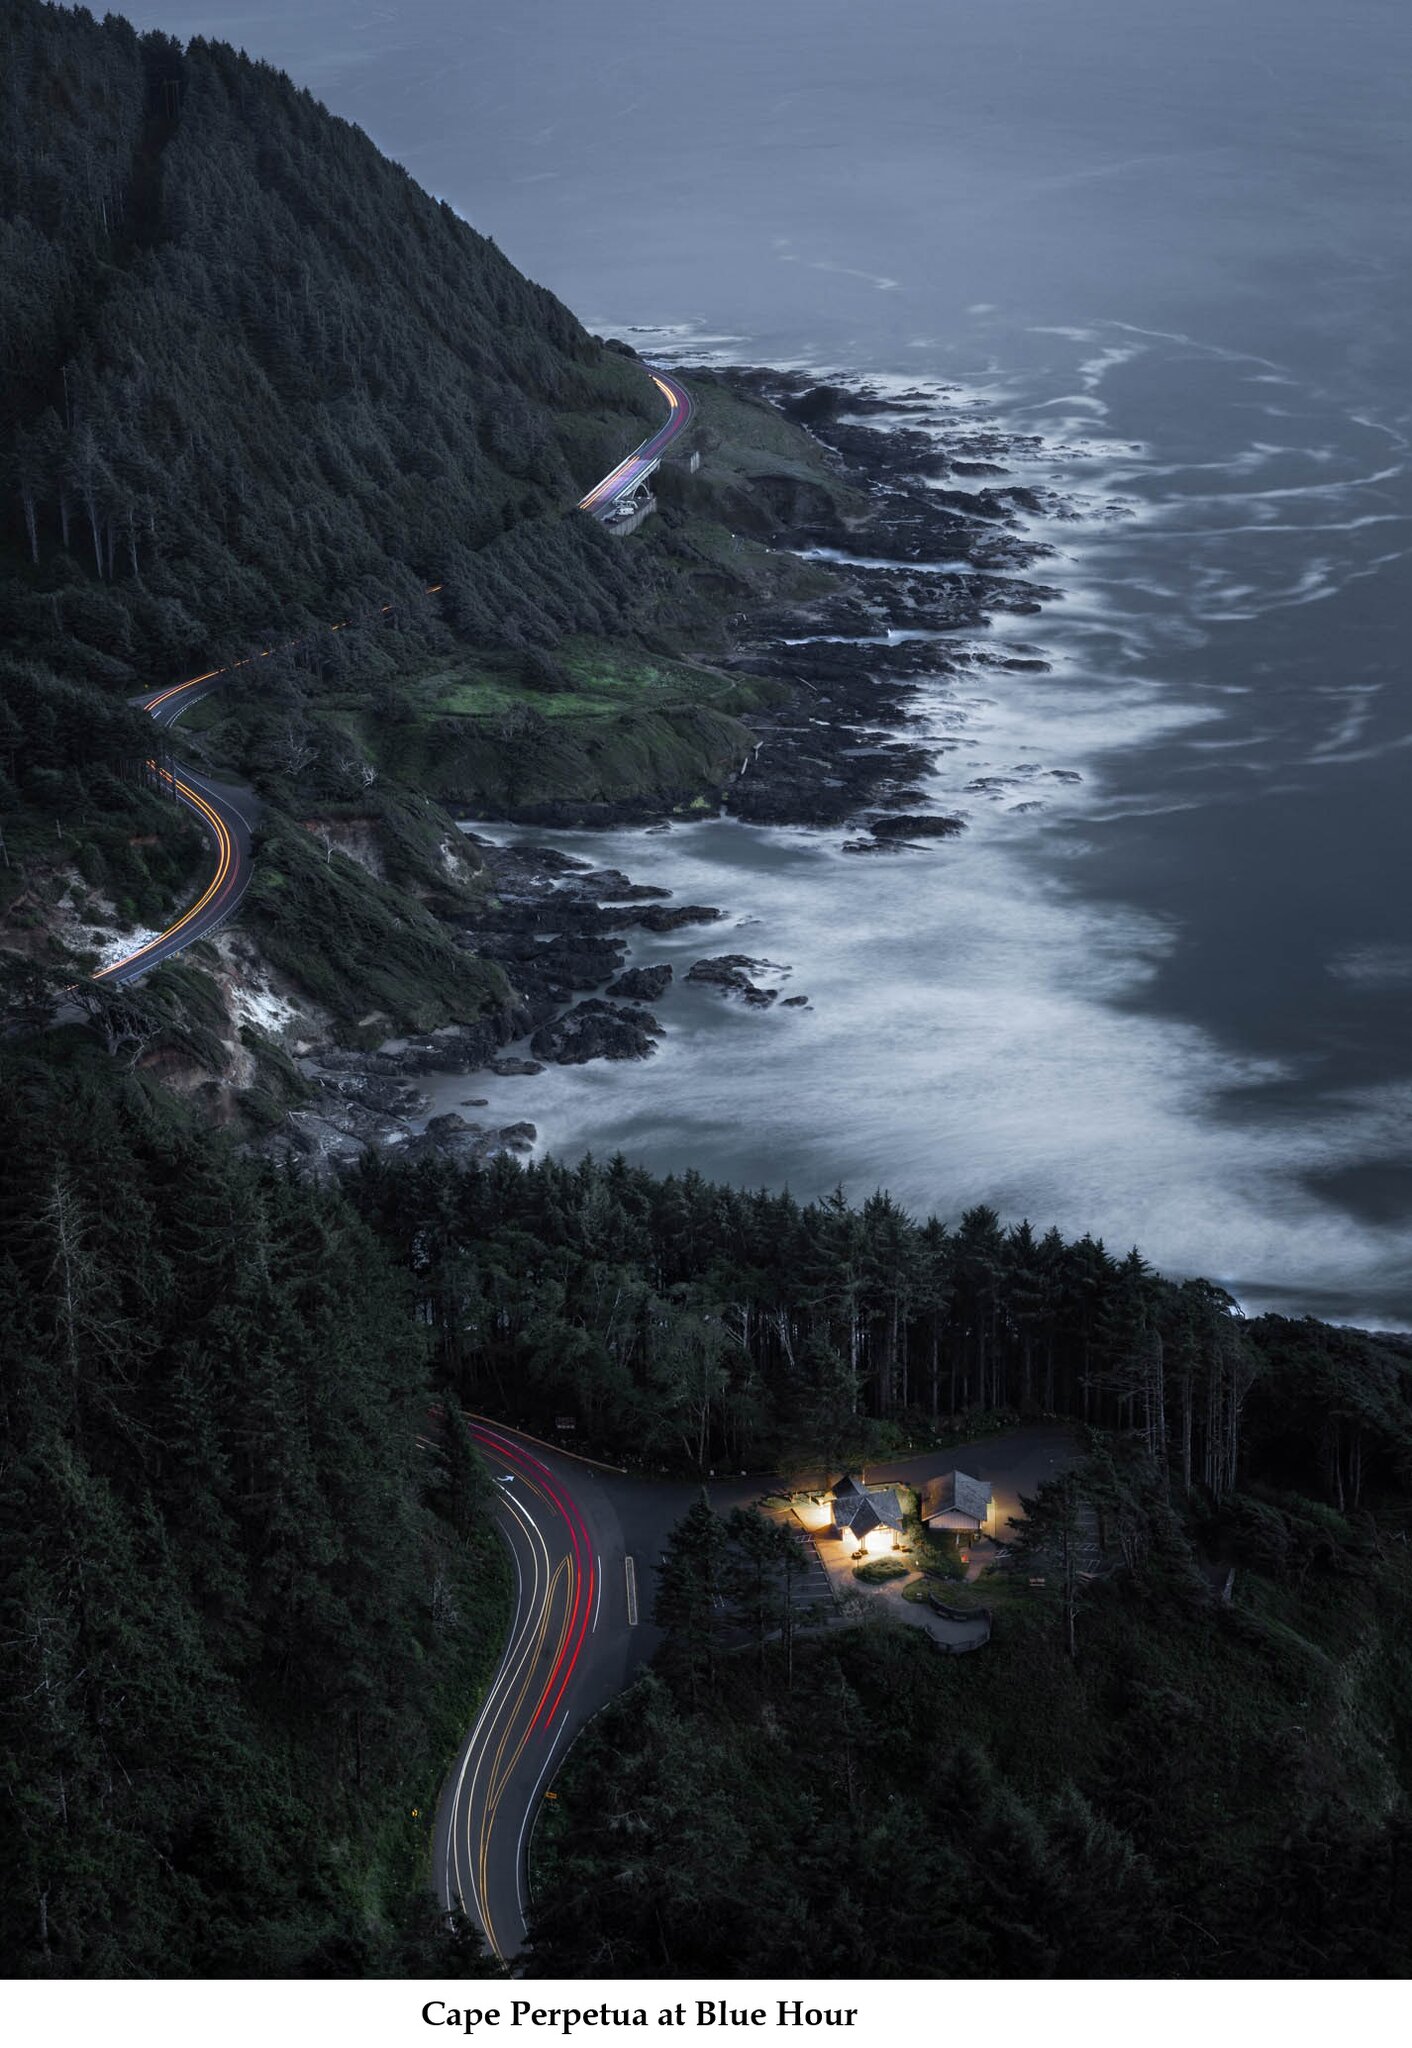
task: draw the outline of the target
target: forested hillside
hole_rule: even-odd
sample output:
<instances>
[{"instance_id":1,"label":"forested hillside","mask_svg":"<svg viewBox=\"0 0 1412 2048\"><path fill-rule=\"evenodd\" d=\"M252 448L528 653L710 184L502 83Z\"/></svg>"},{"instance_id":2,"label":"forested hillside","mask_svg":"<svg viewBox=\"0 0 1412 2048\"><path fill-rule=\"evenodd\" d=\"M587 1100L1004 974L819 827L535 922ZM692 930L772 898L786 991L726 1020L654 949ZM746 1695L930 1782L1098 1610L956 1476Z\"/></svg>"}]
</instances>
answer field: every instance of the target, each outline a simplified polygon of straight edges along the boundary
<instances>
[{"instance_id":1,"label":"forested hillside","mask_svg":"<svg viewBox=\"0 0 1412 2048\"><path fill-rule=\"evenodd\" d=\"M442 1935L429 1889L426 1838L439 1781L499 1651L508 1607L507 1565L480 1505L478 1463L423 1446L432 1391L425 1346L396 1270L345 1200L263 1171L180 1119L163 1097L80 1046L73 1062L5 1056L0 1081L0 1145L7 1163L0 1203L0 1472L0 1840L0 1953L6 1973L73 1975L388 1974L477 1965L473 1941Z\"/></svg>"},{"instance_id":2,"label":"forested hillside","mask_svg":"<svg viewBox=\"0 0 1412 2048\"><path fill-rule=\"evenodd\" d=\"M530 283L486 240L280 73L219 44L136 34L124 21L25 0L0 0L0 642L0 813L5 825L0 910L17 900L19 931L52 922L47 906L74 875L114 907L118 925L160 921L195 878L195 834L141 787L151 728L126 702L138 691L278 645L291 651L261 677L266 742L284 765L279 794L325 803L362 791L367 743L309 710L324 683L358 676L363 697L467 642L511 651L567 631L619 631L635 593L595 522L564 513L661 410L642 366L594 341L554 296Z\"/></svg>"},{"instance_id":3,"label":"forested hillside","mask_svg":"<svg viewBox=\"0 0 1412 2048\"><path fill-rule=\"evenodd\" d=\"M1241 1496L1222 1511L1143 1458L1105 1448L1078 1471L1071 1489L1101 1506L1121 1567L1079 1591L1072 1655L1055 1574L1070 1489L1046 1488L1026 1530L1030 1559L970 1589L994 1608L993 1636L972 1656L940 1657L927 1634L873 1617L754 1650L744 1629L714 1632L711 1599L658 1604L669 1640L652 1673L589 1728L556 1781L557 1800L540 1832L531 1974L710 1977L1405 1977L1412 1968L1412 1810L1406 1797L1412 1744L1412 1575L1405 1540L1406 1502L1350 1518L1246 1471ZM736 1605L725 1528L697 1509L672 1540L672 1571ZM1221 1600L1209 1561L1214 1551L1240 1559L1233 1601Z\"/></svg>"},{"instance_id":4,"label":"forested hillside","mask_svg":"<svg viewBox=\"0 0 1412 2048\"><path fill-rule=\"evenodd\" d=\"M694 787L739 761L770 680L703 670L670 635L810 571L761 569L744 478L783 471L783 502L831 502L828 462L777 413L761 455L750 401L718 387L703 406L737 470L664 486L662 516L621 544L571 507L658 413L649 380L348 127L264 64L30 0L0 1L0 997L8 1007L0 1060L0 1957L24 1975L421 1974L486 1967L470 1933L441 1924L426 1885L434 1794L502 1644L509 1585L458 1403L543 1431L571 1415L576 1445L644 1471L810 1473L1049 1417L1092 1431L1087 1466L1034 1517L1041 1546L1079 1509L1105 1520L1122 1566L1073 1600L1004 1607L985 1657L942 1664L909 1631L855 1629L747 1655L678 1608L660 1670L588 1739L549 1826L533 1968L613 1973L1201 1971L1393 1972L1407 1957L1412 1343L1303 1321L1245 1320L1221 1289L978 1207L955 1219L908 1217L885 1195L804 1203L606 1163L464 1166L380 1156L320 1183L250 1154L307 1086L290 1053L224 1005L246 968L273 1016L292 987L344 1045L475 1022L489 1043L520 1002L501 968L455 941L490 886L473 848L424 794L433 766L496 803ZM236 963L207 945L119 997L81 988L98 1033L52 1015L94 956L85 890L117 931L163 920L202 868L198 837L144 773L153 727L128 701L146 687L255 653L239 684L198 705L179 742L262 804ZM674 1550L685 1583L719 1540L705 1508Z\"/></svg>"},{"instance_id":5,"label":"forested hillside","mask_svg":"<svg viewBox=\"0 0 1412 2048\"><path fill-rule=\"evenodd\" d=\"M579 495L660 420L661 397L631 352L594 340L559 301L284 75L219 43L175 40L39 0L0 0L0 688L0 995L91 966L91 937L158 927L194 892L200 867L196 833L150 789L151 726L129 703L141 691L242 662L237 678L182 729L181 757L258 790L272 837L384 790L509 806L539 795L692 800L733 773L753 742L732 713L766 689L678 662L665 693L642 654L644 636L704 629L764 583L807 572L763 569L722 531L684 539L679 507L623 546L574 508ZM446 946L418 978L398 971L391 1005L358 947L345 948L336 1014L378 1012L403 1027L474 1011L476 993ZM337 946L308 945L320 916L308 894L282 899L276 934L268 888L246 905L247 928L312 967L302 992L324 1004ZM774 413L721 394L717 409L746 434L768 428L777 465L824 472L821 450ZM362 883L384 935L416 914L374 876ZM257 839L256 868L290 883L291 861ZM396 820L373 802L380 856L395 850Z\"/></svg>"},{"instance_id":6,"label":"forested hillside","mask_svg":"<svg viewBox=\"0 0 1412 2048\"><path fill-rule=\"evenodd\" d=\"M0 345L8 371L0 406L4 468L5 638L100 680L131 683L213 657L237 636L368 599L415 598L428 581L473 582L472 554L502 531L564 508L658 409L642 371L592 340L554 296L530 284L482 237L276 70L200 39L189 46L30 0L5 0L0 13Z\"/></svg>"}]
</instances>

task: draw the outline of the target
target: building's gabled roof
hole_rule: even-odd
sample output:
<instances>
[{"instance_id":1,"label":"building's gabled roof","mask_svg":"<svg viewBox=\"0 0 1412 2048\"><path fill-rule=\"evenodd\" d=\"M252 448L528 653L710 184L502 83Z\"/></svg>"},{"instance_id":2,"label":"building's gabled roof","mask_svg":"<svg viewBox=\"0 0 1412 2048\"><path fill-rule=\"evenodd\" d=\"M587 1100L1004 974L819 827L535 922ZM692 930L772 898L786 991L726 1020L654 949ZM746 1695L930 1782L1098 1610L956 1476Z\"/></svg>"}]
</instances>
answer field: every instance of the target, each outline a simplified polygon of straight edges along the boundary
<instances>
[{"instance_id":1,"label":"building's gabled roof","mask_svg":"<svg viewBox=\"0 0 1412 2048\"><path fill-rule=\"evenodd\" d=\"M977 1480L957 1470L925 1482L922 1489L920 1508L921 1519L926 1523L944 1516L978 1524L986 1519L993 1492L990 1482Z\"/></svg>"},{"instance_id":2,"label":"building's gabled roof","mask_svg":"<svg viewBox=\"0 0 1412 2048\"><path fill-rule=\"evenodd\" d=\"M896 1492L890 1489L870 1489L859 1492L856 1497L836 1494L834 1512L835 1524L839 1529L850 1528L855 1536L863 1537L881 1525L901 1532L903 1525L902 1509Z\"/></svg>"},{"instance_id":3,"label":"building's gabled roof","mask_svg":"<svg viewBox=\"0 0 1412 2048\"><path fill-rule=\"evenodd\" d=\"M846 1474L830 1488L836 1505L841 1505L865 1497L867 1488L850 1474Z\"/></svg>"}]
</instances>

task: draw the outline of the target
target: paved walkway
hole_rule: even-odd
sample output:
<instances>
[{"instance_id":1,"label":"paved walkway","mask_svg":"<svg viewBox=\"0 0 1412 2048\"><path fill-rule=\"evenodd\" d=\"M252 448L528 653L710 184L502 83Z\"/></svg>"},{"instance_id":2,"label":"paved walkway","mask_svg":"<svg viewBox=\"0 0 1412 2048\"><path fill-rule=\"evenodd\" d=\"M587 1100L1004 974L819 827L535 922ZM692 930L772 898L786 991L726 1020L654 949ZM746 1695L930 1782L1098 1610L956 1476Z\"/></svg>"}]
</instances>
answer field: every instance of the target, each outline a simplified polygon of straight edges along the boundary
<instances>
[{"instance_id":1,"label":"paved walkway","mask_svg":"<svg viewBox=\"0 0 1412 2048\"><path fill-rule=\"evenodd\" d=\"M903 1597L906 1588L920 1580L920 1573L910 1573L907 1579L895 1579L871 1586L865 1582L853 1580L854 1589L866 1595L882 1598L889 1619L926 1630L934 1639L953 1650L975 1649L989 1638L989 1621L979 1614L961 1622L937 1614L923 1601L909 1600ZM946 1588L938 1583L933 1586L939 1598L945 1599Z\"/></svg>"}]
</instances>

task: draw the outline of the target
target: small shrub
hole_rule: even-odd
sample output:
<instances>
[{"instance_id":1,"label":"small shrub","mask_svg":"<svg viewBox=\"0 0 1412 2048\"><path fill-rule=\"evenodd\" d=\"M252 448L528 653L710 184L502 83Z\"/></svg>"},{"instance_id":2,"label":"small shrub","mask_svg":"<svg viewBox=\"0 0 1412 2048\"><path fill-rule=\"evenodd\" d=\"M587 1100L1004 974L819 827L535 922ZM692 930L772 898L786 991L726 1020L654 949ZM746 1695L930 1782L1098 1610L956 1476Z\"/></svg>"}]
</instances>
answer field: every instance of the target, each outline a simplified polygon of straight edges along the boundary
<instances>
[{"instance_id":1,"label":"small shrub","mask_svg":"<svg viewBox=\"0 0 1412 2048\"><path fill-rule=\"evenodd\" d=\"M907 1576L910 1568L895 1556L884 1555L869 1559L854 1567L854 1577L864 1583L875 1584Z\"/></svg>"}]
</instances>

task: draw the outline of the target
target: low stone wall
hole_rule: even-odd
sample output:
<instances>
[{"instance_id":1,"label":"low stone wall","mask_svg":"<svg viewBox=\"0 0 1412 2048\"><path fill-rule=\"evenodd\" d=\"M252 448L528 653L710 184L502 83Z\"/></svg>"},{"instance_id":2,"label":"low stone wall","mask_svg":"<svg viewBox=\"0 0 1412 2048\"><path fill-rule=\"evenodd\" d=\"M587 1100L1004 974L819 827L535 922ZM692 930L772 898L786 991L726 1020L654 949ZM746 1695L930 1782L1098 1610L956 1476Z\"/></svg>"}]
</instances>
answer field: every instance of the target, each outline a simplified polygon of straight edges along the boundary
<instances>
[{"instance_id":1,"label":"low stone wall","mask_svg":"<svg viewBox=\"0 0 1412 2048\"><path fill-rule=\"evenodd\" d=\"M935 1615L955 1626L966 1627L971 1631L965 1639L952 1641L934 1635L933 1639L939 1649L948 1654L963 1654L983 1646L991 1639L993 1620L992 1609L985 1607L966 1609L952 1607L933 1594L928 1594L927 1605Z\"/></svg>"}]
</instances>

